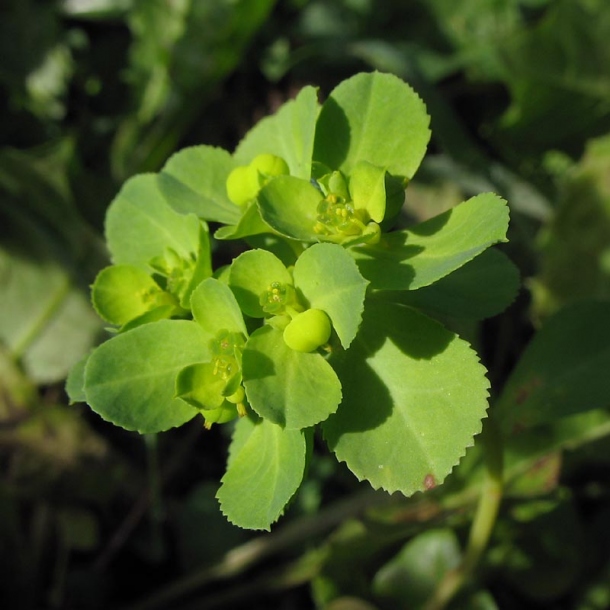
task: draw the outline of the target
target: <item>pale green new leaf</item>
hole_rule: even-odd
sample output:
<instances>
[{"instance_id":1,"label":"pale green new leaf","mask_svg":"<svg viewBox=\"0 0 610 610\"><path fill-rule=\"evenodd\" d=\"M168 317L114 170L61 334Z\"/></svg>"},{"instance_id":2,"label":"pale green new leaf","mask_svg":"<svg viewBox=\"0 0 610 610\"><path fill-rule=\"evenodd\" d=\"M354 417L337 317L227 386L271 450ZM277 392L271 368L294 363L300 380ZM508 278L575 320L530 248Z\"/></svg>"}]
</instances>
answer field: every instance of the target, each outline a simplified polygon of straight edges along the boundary
<instances>
[{"instance_id":1,"label":"pale green new leaf","mask_svg":"<svg viewBox=\"0 0 610 610\"><path fill-rule=\"evenodd\" d=\"M375 72L359 74L339 84L332 92L322 107L316 128L314 159L332 169L339 169L348 175L359 162L364 161L385 169L394 175L411 179L424 156L430 136L429 119L423 102L410 86L394 75Z\"/></svg>"},{"instance_id":2,"label":"pale green new leaf","mask_svg":"<svg viewBox=\"0 0 610 610\"><path fill-rule=\"evenodd\" d=\"M193 293L191 297L191 307L194 319L204 331L208 340L214 338L222 330L248 335L240 308L230 288L218 279L208 278L201 283Z\"/></svg>"},{"instance_id":3,"label":"pale green new leaf","mask_svg":"<svg viewBox=\"0 0 610 610\"><path fill-rule=\"evenodd\" d=\"M226 190L226 181L229 174L234 167L234 163L229 153L220 148L202 145L184 149L171 156L159 175L159 184L168 204L180 213L193 213L206 220L221 222L225 224L235 224L241 216L241 209L229 200Z\"/></svg>"},{"instance_id":4,"label":"pale green new leaf","mask_svg":"<svg viewBox=\"0 0 610 610\"><path fill-rule=\"evenodd\" d=\"M368 281L362 277L352 257L338 244L315 244L309 248L298 258L293 271L295 284L307 300L310 307L323 310L330 318L344 348L348 348L356 334L361 321L365 294Z\"/></svg>"},{"instance_id":5,"label":"pale green new leaf","mask_svg":"<svg viewBox=\"0 0 610 610\"><path fill-rule=\"evenodd\" d=\"M271 153L284 159L288 165L292 176L306 179L310 179L314 143L315 127L319 109L317 99L316 89L308 86L303 88L295 99L284 104L275 115L263 119L248 132L237 148L234 157L236 164L247 165L260 153Z\"/></svg>"},{"instance_id":6,"label":"pale green new leaf","mask_svg":"<svg viewBox=\"0 0 610 610\"><path fill-rule=\"evenodd\" d=\"M214 237L219 240L231 240L258 235L265 233L271 233L272 228L263 221L256 201L252 201L246 208L236 224L227 225L219 227L214 234Z\"/></svg>"},{"instance_id":7,"label":"pale green new leaf","mask_svg":"<svg viewBox=\"0 0 610 610\"><path fill-rule=\"evenodd\" d=\"M503 199L492 193L484 193L471 198L455 207L407 230L384 234L377 245L353 247L351 251L363 276L369 280L373 288L389 290L414 290L431 284L459 268L495 243L506 241L509 218L508 207Z\"/></svg>"},{"instance_id":8,"label":"pale green new leaf","mask_svg":"<svg viewBox=\"0 0 610 610\"><path fill-rule=\"evenodd\" d=\"M252 334L244 349L242 365L243 382L248 400L252 408L258 415L287 429L300 429L312 426L328 418L330 414L335 412L341 400L341 384L335 372L325 359L318 352L307 353L295 351L288 347L284 341L281 331L269 326L264 326Z\"/></svg>"},{"instance_id":9,"label":"pale green new leaf","mask_svg":"<svg viewBox=\"0 0 610 610\"><path fill-rule=\"evenodd\" d=\"M332 363L342 383L344 397L338 411L323 424L324 434L330 447L360 480L367 479L374 488L382 488L389 492L398 491L408 495L441 483L473 442L473 437L481 431L482 420L486 415L489 382L476 354L467 343L432 320L410 308L396 304L371 301L366 304L362 326L350 349L335 358Z\"/></svg>"},{"instance_id":10,"label":"pale green new leaf","mask_svg":"<svg viewBox=\"0 0 610 610\"><path fill-rule=\"evenodd\" d=\"M386 208L386 190L385 186L386 174L385 169L373 165L365 161L361 161L354 168L349 178L349 189L351 197L357 209L363 208L367 210L371 220L379 223L384 219Z\"/></svg>"},{"instance_id":11,"label":"pale green new leaf","mask_svg":"<svg viewBox=\"0 0 610 610\"><path fill-rule=\"evenodd\" d=\"M265 317L265 313L259 301L261 295L268 291L272 282L293 285L293 278L283 263L273 253L260 249L245 251L232 262L229 278L229 284L242 310L246 315L257 318Z\"/></svg>"},{"instance_id":12,"label":"pale green new leaf","mask_svg":"<svg viewBox=\"0 0 610 610\"><path fill-rule=\"evenodd\" d=\"M134 177L127 181L109 207L106 217L105 229L107 242L115 264L131 264L152 272L149 262L154 258L161 256L169 247L185 260L199 251L201 221L193 214L183 215L176 212L168 205L159 187L158 174L143 174Z\"/></svg>"},{"instance_id":13,"label":"pale green new leaf","mask_svg":"<svg viewBox=\"0 0 610 610\"><path fill-rule=\"evenodd\" d=\"M123 325L160 305L177 305L176 300L169 294L163 291L147 272L139 267L128 265L113 265L104 269L98 274L92 287L92 302L97 313L105 320L113 324Z\"/></svg>"},{"instance_id":14,"label":"pale green new leaf","mask_svg":"<svg viewBox=\"0 0 610 610\"><path fill-rule=\"evenodd\" d=\"M259 192L258 201L262 219L271 227L281 234L287 237L307 242L318 242L318 236L313 229L317 219L317 207L323 197L322 193L308 181L290 176L280 176L269 183Z\"/></svg>"},{"instance_id":15,"label":"pale green new leaf","mask_svg":"<svg viewBox=\"0 0 610 610\"><path fill-rule=\"evenodd\" d=\"M264 419L254 423L244 417L237 424L235 433L240 445L237 451L230 450L230 458L227 471L221 480L222 484L217 494L223 514L234 524L244 528L269 530L271 524L281 516L286 505L298 488L303 478L306 462L306 442L302 431L285 429ZM244 442L242 428L249 429L249 435Z\"/></svg>"},{"instance_id":16,"label":"pale green new leaf","mask_svg":"<svg viewBox=\"0 0 610 610\"><path fill-rule=\"evenodd\" d=\"M175 382L178 372L188 365L209 360L210 355L205 334L199 325L192 321L172 320L162 320L141 326L112 338L97 348L88 359L85 369L85 392L88 404L104 419L124 428L142 433L160 432L184 423L196 415L197 411L183 401L174 398Z\"/></svg>"}]
</instances>

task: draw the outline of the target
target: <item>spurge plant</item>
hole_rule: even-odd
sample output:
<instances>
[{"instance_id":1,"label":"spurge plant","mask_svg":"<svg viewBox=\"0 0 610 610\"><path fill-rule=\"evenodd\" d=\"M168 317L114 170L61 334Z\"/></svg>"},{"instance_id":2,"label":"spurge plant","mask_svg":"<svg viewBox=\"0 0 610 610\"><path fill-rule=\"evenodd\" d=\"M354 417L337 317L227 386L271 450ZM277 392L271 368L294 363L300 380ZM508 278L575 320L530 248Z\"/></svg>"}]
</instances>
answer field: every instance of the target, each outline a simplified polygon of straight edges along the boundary
<instances>
[{"instance_id":1,"label":"spurge plant","mask_svg":"<svg viewBox=\"0 0 610 610\"><path fill-rule=\"evenodd\" d=\"M73 370L67 386L73 400L85 400L98 415L121 427L143 433L158 433L202 415L206 427L234 422L227 469L218 493L221 509L230 521L245 528L266 529L281 515L303 480L316 427L333 453L359 478L378 488L409 495L441 483L480 433L486 414L489 382L472 346L437 321L497 314L514 296L500 287L515 274L506 256L488 248L506 237L508 213L504 200L491 193L480 194L435 217L406 229L395 229L408 184L422 161L430 136L424 103L406 83L388 74L366 72L341 83L320 106L315 88L307 87L272 116L259 121L233 153L207 146L191 147L174 154L160 172L135 176L126 183L108 209L105 234L113 265L100 272L91 289L94 308L111 326L112 335ZM244 247L228 266L214 266L210 245L238 239ZM211 241L208 222L219 223Z\"/></svg>"}]
</instances>

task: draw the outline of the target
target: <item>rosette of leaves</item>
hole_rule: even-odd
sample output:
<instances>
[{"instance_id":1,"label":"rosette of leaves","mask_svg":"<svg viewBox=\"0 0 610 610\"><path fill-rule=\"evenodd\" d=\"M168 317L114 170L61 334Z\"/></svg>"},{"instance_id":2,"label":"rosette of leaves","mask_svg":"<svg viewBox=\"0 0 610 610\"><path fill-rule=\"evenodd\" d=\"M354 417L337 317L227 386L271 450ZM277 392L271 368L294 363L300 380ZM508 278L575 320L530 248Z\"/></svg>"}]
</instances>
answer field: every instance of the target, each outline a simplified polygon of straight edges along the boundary
<instances>
[{"instance_id":1,"label":"rosette of leaves","mask_svg":"<svg viewBox=\"0 0 610 610\"><path fill-rule=\"evenodd\" d=\"M115 323L133 325L95 350L73 376L74 397L87 400L98 413L124 427L144 432L161 431L202 413L209 424L246 413L235 425L227 469L218 496L225 516L239 526L266 529L279 517L303 479L312 429L319 425L331 450L361 479L378 488L410 494L440 484L479 434L486 413L489 382L473 348L436 319L480 319L497 313L513 300L519 277L507 257L489 247L506 239L508 212L505 200L491 193L479 195L438 216L404 230L391 230L408 185L424 155L430 135L425 105L410 87L391 74L360 74L340 84L320 107L314 87L307 87L272 116L263 119L245 137L232 155L222 149L200 146L177 152L159 174L134 178L123 205L110 208L107 234L114 264L138 266L163 292L146 293L147 280L140 279L145 296L127 308L136 312L141 325L117 317ZM203 264L208 247L202 220L224 224L215 234L220 239L244 238L254 248L243 253L216 279L210 279L211 267ZM134 218L149 214L153 224L165 230L167 208L189 228L179 246L157 238L140 239ZM172 259L175 252L181 261L192 259L194 272L173 283L158 258ZM168 315L186 319L152 320L151 313L171 297L181 307ZM155 193L151 205L132 186L140 181ZM135 213L129 220L119 224L117 210L124 206Z\"/></svg>"}]
</instances>

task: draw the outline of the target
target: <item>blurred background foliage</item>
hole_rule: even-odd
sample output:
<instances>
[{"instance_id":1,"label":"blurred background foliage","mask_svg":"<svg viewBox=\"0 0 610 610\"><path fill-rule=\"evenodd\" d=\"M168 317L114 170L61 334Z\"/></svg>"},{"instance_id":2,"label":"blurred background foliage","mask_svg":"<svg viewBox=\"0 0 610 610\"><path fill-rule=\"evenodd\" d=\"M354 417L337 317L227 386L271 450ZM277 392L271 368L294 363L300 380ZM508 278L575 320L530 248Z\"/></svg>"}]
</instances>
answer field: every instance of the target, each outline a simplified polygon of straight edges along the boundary
<instances>
[{"instance_id":1,"label":"blurred background foliage","mask_svg":"<svg viewBox=\"0 0 610 610\"><path fill-rule=\"evenodd\" d=\"M103 328L89 306L88 285L107 260L102 238L104 211L124 180L137 172L156 171L177 148L202 143L232 148L252 125L307 84L319 86L321 99L342 79L362 70L392 71L412 84L426 102L432 118L433 140L427 158L407 192L404 223L430 217L479 192L492 189L508 199L512 211L511 240L505 250L520 268L525 289L502 316L482 322L447 321L477 344L498 395L533 333L549 319L591 298L605 306L610 296L610 15L606 0L13 0L4 0L0 8L0 600L1 608L313 608L336 610L422 608L444 573L457 565L478 491L477 447L471 451L444 487L407 500L372 492L320 448L312 462L309 479L274 533L263 537L232 528L219 513L214 495L225 461L227 440L221 428L204 433L199 421L157 437L142 438L109 426L82 405L69 406L62 386L69 370L102 337ZM583 382L595 395L594 408L536 427L507 445L507 498L490 548L476 577L452 603L451 608L606 608L610 606L610 504L609 395L601 382L610 365L610 341L599 344ZM591 317L584 332L570 332L573 316L566 315L566 350L610 317Z\"/></svg>"}]
</instances>

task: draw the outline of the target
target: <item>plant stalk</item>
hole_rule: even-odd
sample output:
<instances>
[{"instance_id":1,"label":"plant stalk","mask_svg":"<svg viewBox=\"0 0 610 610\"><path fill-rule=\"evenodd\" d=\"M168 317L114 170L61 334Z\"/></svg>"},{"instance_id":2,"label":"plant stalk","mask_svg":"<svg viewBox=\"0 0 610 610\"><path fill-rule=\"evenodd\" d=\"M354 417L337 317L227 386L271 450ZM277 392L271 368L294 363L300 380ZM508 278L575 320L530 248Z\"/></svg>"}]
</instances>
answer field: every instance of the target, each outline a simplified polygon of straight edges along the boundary
<instances>
[{"instance_id":1,"label":"plant stalk","mask_svg":"<svg viewBox=\"0 0 610 610\"><path fill-rule=\"evenodd\" d=\"M457 568L446 573L433 595L425 606L425 610L443 610L456 594L473 575L487 545L497 518L503 491L503 458L501 436L493 420L489 418L480 437L483 447L486 470L479 500L470 532L467 546L461 563Z\"/></svg>"}]
</instances>

